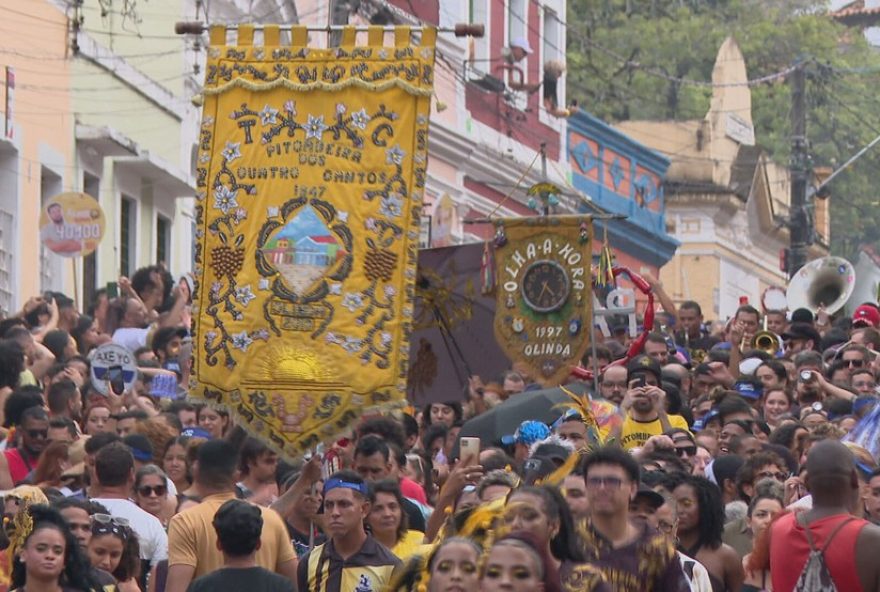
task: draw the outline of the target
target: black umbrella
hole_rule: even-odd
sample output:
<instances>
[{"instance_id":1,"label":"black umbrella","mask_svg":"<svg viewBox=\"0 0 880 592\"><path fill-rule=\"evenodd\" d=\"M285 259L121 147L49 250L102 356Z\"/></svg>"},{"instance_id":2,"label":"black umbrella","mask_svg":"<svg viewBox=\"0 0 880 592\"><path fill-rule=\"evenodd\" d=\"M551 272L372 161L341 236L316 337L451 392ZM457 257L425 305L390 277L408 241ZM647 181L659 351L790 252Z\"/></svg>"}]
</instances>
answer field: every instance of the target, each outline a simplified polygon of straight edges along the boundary
<instances>
[{"instance_id":1,"label":"black umbrella","mask_svg":"<svg viewBox=\"0 0 880 592\"><path fill-rule=\"evenodd\" d=\"M559 387L530 391L513 395L504 402L484 413L468 421L462 427L458 437L480 437L483 448L499 445L502 437L506 435L512 435L524 420L537 420L550 425L564 413L564 410L556 405L572 401ZM565 387L573 393L579 395L584 393L588 387L583 383L577 382ZM453 456L458 453L454 449Z\"/></svg>"}]
</instances>

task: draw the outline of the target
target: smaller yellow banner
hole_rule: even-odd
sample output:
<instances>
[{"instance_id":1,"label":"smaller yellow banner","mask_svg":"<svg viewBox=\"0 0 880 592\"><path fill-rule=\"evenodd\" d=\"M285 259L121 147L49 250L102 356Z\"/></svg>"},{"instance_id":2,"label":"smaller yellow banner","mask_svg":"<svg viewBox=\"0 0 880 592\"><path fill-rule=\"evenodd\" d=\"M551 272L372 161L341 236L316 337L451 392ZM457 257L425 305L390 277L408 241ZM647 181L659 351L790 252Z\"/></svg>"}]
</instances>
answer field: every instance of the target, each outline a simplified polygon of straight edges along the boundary
<instances>
[{"instance_id":1,"label":"smaller yellow banner","mask_svg":"<svg viewBox=\"0 0 880 592\"><path fill-rule=\"evenodd\" d=\"M577 364L589 346L591 295L592 218L586 216L555 216L526 218L496 220L496 292L495 335L499 345L510 358L532 371L531 379L549 386L561 383L570 371L570 366Z\"/></svg>"}]
</instances>

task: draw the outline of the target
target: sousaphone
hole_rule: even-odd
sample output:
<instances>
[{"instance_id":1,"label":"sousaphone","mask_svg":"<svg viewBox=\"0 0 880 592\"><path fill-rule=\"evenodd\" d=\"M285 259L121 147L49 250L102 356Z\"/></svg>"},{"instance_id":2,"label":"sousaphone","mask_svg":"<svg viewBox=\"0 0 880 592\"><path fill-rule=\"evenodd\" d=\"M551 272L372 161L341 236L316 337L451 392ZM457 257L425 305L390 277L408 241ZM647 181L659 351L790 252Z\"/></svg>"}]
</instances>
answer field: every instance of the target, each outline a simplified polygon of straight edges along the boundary
<instances>
[{"instance_id":1,"label":"sousaphone","mask_svg":"<svg viewBox=\"0 0 880 592\"><path fill-rule=\"evenodd\" d=\"M789 311L804 308L809 310L815 315L822 305L827 313L832 314L841 309L849 299L854 289L856 276L855 271L851 263L844 258L830 256L811 261L798 270L790 282L786 294Z\"/></svg>"}]
</instances>

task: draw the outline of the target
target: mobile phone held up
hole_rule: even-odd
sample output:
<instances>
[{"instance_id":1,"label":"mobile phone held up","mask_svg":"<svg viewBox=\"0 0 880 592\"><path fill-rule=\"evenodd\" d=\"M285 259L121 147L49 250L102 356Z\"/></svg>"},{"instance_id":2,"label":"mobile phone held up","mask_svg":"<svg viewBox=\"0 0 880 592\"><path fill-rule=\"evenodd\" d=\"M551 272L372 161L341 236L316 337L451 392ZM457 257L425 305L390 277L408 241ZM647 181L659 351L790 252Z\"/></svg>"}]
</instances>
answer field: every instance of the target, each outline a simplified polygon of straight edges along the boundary
<instances>
[{"instance_id":1,"label":"mobile phone held up","mask_svg":"<svg viewBox=\"0 0 880 592\"><path fill-rule=\"evenodd\" d=\"M112 392L117 395L122 395L125 390L125 385L122 366L110 366L107 371L108 381Z\"/></svg>"},{"instance_id":2,"label":"mobile phone held up","mask_svg":"<svg viewBox=\"0 0 880 592\"><path fill-rule=\"evenodd\" d=\"M459 446L460 450L460 461L462 466L470 466L479 464L479 459L481 443L480 438L474 437L461 437Z\"/></svg>"}]
</instances>

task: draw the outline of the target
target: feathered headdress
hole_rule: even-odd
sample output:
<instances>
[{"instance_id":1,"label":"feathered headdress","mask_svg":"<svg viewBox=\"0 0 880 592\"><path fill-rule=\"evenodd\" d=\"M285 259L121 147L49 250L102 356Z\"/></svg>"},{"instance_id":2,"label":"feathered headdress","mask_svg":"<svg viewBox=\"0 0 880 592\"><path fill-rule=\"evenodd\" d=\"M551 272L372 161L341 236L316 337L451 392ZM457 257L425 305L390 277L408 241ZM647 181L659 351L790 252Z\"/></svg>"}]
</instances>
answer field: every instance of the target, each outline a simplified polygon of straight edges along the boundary
<instances>
[{"instance_id":1,"label":"feathered headdress","mask_svg":"<svg viewBox=\"0 0 880 592\"><path fill-rule=\"evenodd\" d=\"M8 573L12 574L12 569L16 557L33 530L34 525L33 520L27 506L23 506L17 513L10 524L3 524L7 529L10 543L7 550L8 562Z\"/></svg>"},{"instance_id":2,"label":"feathered headdress","mask_svg":"<svg viewBox=\"0 0 880 592\"><path fill-rule=\"evenodd\" d=\"M591 402L587 393L580 395L576 394L564 386L560 385L560 389L569 397L570 401L558 404L557 406L578 414L586 427L588 440L589 444L588 449L604 444L595 415L592 411Z\"/></svg>"}]
</instances>

